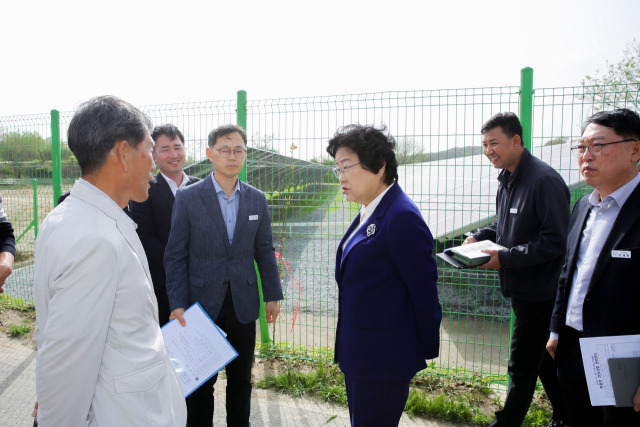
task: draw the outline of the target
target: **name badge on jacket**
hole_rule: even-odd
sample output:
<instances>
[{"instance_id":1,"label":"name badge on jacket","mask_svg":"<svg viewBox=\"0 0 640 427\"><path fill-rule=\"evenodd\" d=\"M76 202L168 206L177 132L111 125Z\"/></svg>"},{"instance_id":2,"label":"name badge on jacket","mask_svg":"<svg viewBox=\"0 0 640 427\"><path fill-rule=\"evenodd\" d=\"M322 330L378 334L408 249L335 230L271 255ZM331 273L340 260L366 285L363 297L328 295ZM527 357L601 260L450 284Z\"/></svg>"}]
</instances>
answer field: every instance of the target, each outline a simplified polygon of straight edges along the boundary
<instances>
[{"instance_id":1,"label":"name badge on jacket","mask_svg":"<svg viewBox=\"0 0 640 427\"><path fill-rule=\"evenodd\" d=\"M510 214L516 214L518 213L518 209L516 208L511 208L510 210Z\"/></svg>"},{"instance_id":2,"label":"name badge on jacket","mask_svg":"<svg viewBox=\"0 0 640 427\"><path fill-rule=\"evenodd\" d=\"M612 250L611 253L612 258L621 258L630 259L631 257L631 251L627 250Z\"/></svg>"},{"instance_id":3,"label":"name badge on jacket","mask_svg":"<svg viewBox=\"0 0 640 427\"><path fill-rule=\"evenodd\" d=\"M249 221L259 220L258 219L258 215L250 215L249 217Z\"/></svg>"}]
</instances>

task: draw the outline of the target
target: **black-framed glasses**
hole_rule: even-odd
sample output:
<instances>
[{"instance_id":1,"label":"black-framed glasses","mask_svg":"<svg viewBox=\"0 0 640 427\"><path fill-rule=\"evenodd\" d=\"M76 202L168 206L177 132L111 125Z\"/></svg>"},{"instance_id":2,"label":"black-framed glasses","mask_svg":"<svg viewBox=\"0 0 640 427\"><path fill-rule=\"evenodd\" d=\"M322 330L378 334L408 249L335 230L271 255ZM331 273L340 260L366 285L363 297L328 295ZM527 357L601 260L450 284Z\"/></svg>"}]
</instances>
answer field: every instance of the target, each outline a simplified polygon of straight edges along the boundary
<instances>
[{"instance_id":1,"label":"black-framed glasses","mask_svg":"<svg viewBox=\"0 0 640 427\"><path fill-rule=\"evenodd\" d=\"M595 143L588 145L578 145L571 147L571 150L577 153L578 156L583 156L587 149L593 156L597 156L601 154L604 146L621 143L636 141L635 139L627 139L623 140L605 143Z\"/></svg>"},{"instance_id":2,"label":"black-framed glasses","mask_svg":"<svg viewBox=\"0 0 640 427\"><path fill-rule=\"evenodd\" d=\"M232 149L225 147L221 148L213 148L213 150L216 150L222 158L229 158L230 154L233 152L235 157L238 158L244 157L245 153L246 153L246 149L242 148L236 148L232 150Z\"/></svg>"},{"instance_id":3,"label":"black-framed glasses","mask_svg":"<svg viewBox=\"0 0 640 427\"><path fill-rule=\"evenodd\" d=\"M336 177L337 178L339 179L341 175L348 176L348 169L349 169L355 166L360 165L360 162L354 164L340 168L333 168L332 171Z\"/></svg>"}]
</instances>

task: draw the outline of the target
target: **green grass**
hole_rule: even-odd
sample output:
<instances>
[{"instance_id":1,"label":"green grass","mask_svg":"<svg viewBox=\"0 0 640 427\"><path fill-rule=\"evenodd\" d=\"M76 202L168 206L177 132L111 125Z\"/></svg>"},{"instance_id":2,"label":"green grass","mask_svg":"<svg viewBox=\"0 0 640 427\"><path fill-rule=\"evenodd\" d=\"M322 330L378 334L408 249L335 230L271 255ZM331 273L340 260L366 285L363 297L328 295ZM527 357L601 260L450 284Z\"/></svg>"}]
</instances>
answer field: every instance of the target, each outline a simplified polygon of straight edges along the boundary
<instances>
[{"instance_id":1,"label":"green grass","mask_svg":"<svg viewBox=\"0 0 640 427\"><path fill-rule=\"evenodd\" d=\"M336 193L340 188L338 185L336 192L330 190L333 184L329 186L327 191L303 192L300 186L293 187L283 190L265 194L271 209L272 222L280 222L306 216L320 207L328 203L330 207L335 203Z\"/></svg>"},{"instance_id":2,"label":"green grass","mask_svg":"<svg viewBox=\"0 0 640 427\"><path fill-rule=\"evenodd\" d=\"M23 324L14 324L8 325L8 333L10 337L27 336L31 333L32 329L32 325L25 323L21 323Z\"/></svg>"},{"instance_id":3,"label":"green grass","mask_svg":"<svg viewBox=\"0 0 640 427\"><path fill-rule=\"evenodd\" d=\"M5 309L13 309L22 311L26 311L30 312L35 310L33 303L20 298L15 297L11 297L5 294L0 294L0 308Z\"/></svg>"},{"instance_id":4,"label":"green grass","mask_svg":"<svg viewBox=\"0 0 640 427\"><path fill-rule=\"evenodd\" d=\"M432 363L427 369L418 374L412 382L410 393L404 410L410 417L419 416L457 423L465 423L482 426L488 425L493 419L493 410L485 408L496 408L485 404L491 402L501 406L498 396L494 395L488 381L477 376L469 376L449 370L443 372ZM258 388L269 388L296 397L308 396L317 398L327 402L346 406L347 401L343 375L337 365L331 364L327 353L322 359L312 362L310 371L306 372L299 369L297 364L288 358L286 372L275 375L269 375L255 383ZM538 396L532 404L522 425L524 427L542 427L546 425L551 415L550 407L545 397ZM460 374L473 380L456 380L453 387L446 377L453 374Z\"/></svg>"},{"instance_id":5,"label":"green grass","mask_svg":"<svg viewBox=\"0 0 640 427\"><path fill-rule=\"evenodd\" d=\"M311 349L306 347L284 342L269 342L271 343L260 344L256 344L257 356L265 358L273 357L285 359L293 359L326 363L330 363L333 359L333 348L329 347L315 348Z\"/></svg>"},{"instance_id":6,"label":"green grass","mask_svg":"<svg viewBox=\"0 0 640 427\"><path fill-rule=\"evenodd\" d=\"M405 408L405 412L411 417L418 415L447 421L457 423L463 422L478 425L484 425L491 422L492 417L484 414L474 405L474 401L470 397L456 393L452 394L440 394L436 396L430 396L427 392L411 389Z\"/></svg>"},{"instance_id":7,"label":"green grass","mask_svg":"<svg viewBox=\"0 0 640 427\"><path fill-rule=\"evenodd\" d=\"M300 397L304 395L314 396L328 402L343 405L347 405L346 391L344 385L344 376L336 365L330 365L319 362L314 365L315 369L311 372L305 373L292 368L290 363L288 363L287 372L273 376L269 375L256 383L256 386L262 388L271 388L281 393L285 393L295 397Z\"/></svg>"},{"instance_id":8,"label":"green grass","mask_svg":"<svg viewBox=\"0 0 640 427\"><path fill-rule=\"evenodd\" d=\"M552 413L550 405L547 400L545 405L541 405L533 401L527 413L522 425L524 427L545 427L551 417ZM544 395L545 400L547 395Z\"/></svg>"}]
</instances>

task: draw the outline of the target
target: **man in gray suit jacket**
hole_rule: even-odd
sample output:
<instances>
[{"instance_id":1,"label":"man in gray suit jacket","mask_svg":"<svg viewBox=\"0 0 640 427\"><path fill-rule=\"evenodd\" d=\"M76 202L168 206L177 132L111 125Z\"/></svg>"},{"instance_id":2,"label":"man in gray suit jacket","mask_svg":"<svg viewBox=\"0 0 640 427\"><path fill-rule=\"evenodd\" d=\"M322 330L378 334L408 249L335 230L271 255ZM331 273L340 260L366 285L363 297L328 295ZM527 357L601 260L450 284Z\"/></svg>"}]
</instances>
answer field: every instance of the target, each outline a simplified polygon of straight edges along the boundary
<instances>
[{"instance_id":1,"label":"man in gray suit jacket","mask_svg":"<svg viewBox=\"0 0 640 427\"><path fill-rule=\"evenodd\" d=\"M227 382L226 410L228 426L248 426L250 413L251 373L256 336L255 320L259 317L259 295L254 260L257 264L262 281L263 296L266 303L267 322L274 322L279 312L278 301L283 297L275 256L268 205L264 193L237 179L244 162L247 140L245 130L235 125L222 125L209 134L206 154L214 166L214 173L197 183L183 189L176 194L172 215L171 230L165 252L166 287L172 312L170 319L176 319L184 326L183 312L186 308L197 301L221 329L227 333L227 339L239 354L226 368ZM213 417L213 387L217 378L216 374L187 398L188 427L211 426Z\"/></svg>"}]
</instances>

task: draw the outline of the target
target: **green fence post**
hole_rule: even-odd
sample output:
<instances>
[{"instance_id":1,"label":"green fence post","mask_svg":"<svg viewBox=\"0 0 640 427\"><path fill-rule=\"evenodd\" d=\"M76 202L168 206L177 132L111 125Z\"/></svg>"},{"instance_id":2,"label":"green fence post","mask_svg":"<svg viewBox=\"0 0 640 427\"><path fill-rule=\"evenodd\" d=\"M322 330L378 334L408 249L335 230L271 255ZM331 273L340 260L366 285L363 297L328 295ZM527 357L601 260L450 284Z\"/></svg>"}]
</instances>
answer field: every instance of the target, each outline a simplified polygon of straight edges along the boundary
<instances>
[{"instance_id":1,"label":"green fence post","mask_svg":"<svg viewBox=\"0 0 640 427\"><path fill-rule=\"evenodd\" d=\"M260 314L259 319L261 338L261 342L267 345L270 341L268 326L266 319L266 311L259 271L256 263L254 261L254 266L258 281L258 286L260 301ZM246 131L246 97L247 93L243 90L239 90L237 93L237 124ZM247 162L245 157L245 162L242 169L239 174L239 179L246 182L247 176Z\"/></svg>"},{"instance_id":2,"label":"green fence post","mask_svg":"<svg viewBox=\"0 0 640 427\"><path fill-rule=\"evenodd\" d=\"M533 69L530 67L526 67L521 70L520 106L520 119L523 129L523 145L529 150L531 150L532 124L533 104Z\"/></svg>"},{"instance_id":3,"label":"green fence post","mask_svg":"<svg viewBox=\"0 0 640 427\"><path fill-rule=\"evenodd\" d=\"M533 102L533 69L530 67L526 67L521 70L520 104L520 120L523 130L523 144L530 152L531 148L532 124ZM512 307L509 328L509 333L510 343L513 333L513 327L515 320L515 315Z\"/></svg>"},{"instance_id":4,"label":"green fence post","mask_svg":"<svg viewBox=\"0 0 640 427\"><path fill-rule=\"evenodd\" d=\"M57 206L57 201L62 193L61 188L61 157L60 136L59 115L59 111L54 109L55 110L51 110L51 120L52 142L52 176L53 198L53 207Z\"/></svg>"},{"instance_id":5,"label":"green fence post","mask_svg":"<svg viewBox=\"0 0 640 427\"><path fill-rule=\"evenodd\" d=\"M34 237L37 238L38 230L38 210L37 189L37 179L33 179L33 203L34 217L33 221L34 229Z\"/></svg>"},{"instance_id":6,"label":"green fence post","mask_svg":"<svg viewBox=\"0 0 640 427\"><path fill-rule=\"evenodd\" d=\"M237 122L238 126L242 127L246 132L246 97L247 93L243 90L239 90L237 93ZM247 174L247 169L246 171L247 164L246 157L245 162L242 169L239 174L240 180L246 182Z\"/></svg>"}]
</instances>

